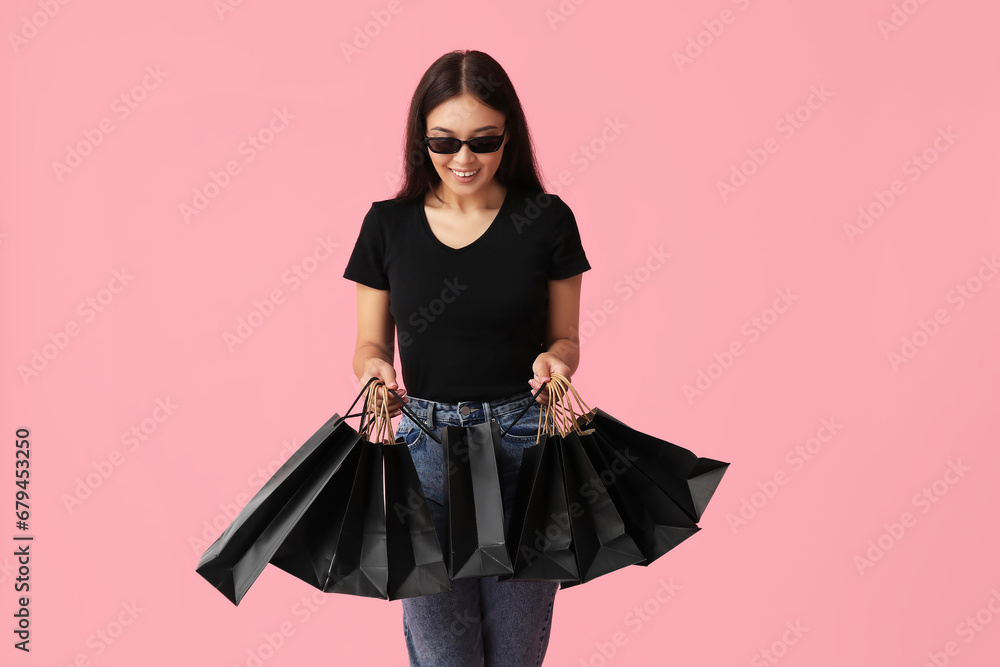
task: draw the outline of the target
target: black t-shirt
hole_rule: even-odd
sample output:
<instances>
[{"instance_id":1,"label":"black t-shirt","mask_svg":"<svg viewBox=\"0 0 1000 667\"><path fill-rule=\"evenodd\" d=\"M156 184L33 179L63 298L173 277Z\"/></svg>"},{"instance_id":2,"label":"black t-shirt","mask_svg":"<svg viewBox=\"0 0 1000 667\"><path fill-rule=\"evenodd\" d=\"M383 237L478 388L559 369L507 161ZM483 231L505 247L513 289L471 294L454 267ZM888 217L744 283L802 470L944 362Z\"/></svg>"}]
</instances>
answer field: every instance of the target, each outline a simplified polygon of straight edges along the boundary
<instances>
[{"instance_id":1,"label":"black t-shirt","mask_svg":"<svg viewBox=\"0 0 1000 667\"><path fill-rule=\"evenodd\" d=\"M565 279L590 269L573 212L557 195L510 187L494 221L480 237L458 250L447 246L434 236L426 217L423 200L404 202L393 199L374 202L366 215L343 277L389 293L390 311L396 325L403 383L408 395L448 403L471 400L492 400L530 390L531 367L537 355L546 350L544 338L548 313L548 279Z\"/></svg>"}]
</instances>

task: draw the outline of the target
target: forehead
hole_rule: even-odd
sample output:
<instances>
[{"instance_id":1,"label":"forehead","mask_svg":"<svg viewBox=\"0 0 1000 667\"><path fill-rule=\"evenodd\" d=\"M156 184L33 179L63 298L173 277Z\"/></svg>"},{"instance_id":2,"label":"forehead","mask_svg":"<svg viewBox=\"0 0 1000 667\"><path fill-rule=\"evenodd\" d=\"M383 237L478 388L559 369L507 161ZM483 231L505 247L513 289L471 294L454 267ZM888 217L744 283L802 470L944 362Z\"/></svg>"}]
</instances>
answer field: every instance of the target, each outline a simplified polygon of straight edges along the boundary
<instances>
[{"instance_id":1,"label":"forehead","mask_svg":"<svg viewBox=\"0 0 1000 667\"><path fill-rule=\"evenodd\" d=\"M466 130L490 124L502 126L503 114L497 110L490 108L474 97L468 94L464 94L449 99L435 107L427 116L427 127L438 126L457 131Z\"/></svg>"}]
</instances>

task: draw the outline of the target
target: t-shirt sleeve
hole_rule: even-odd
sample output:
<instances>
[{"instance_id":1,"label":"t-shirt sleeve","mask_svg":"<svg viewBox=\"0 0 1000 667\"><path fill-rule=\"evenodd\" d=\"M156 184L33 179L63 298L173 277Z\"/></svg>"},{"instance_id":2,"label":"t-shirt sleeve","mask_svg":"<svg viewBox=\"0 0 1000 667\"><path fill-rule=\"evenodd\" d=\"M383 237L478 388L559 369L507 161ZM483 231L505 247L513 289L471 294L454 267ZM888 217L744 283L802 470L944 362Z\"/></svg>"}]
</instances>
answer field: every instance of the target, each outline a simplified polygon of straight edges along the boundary
<instances>
[{"instance_id":1,"label":"t-shirt sleeve","mask_svg":"<svg viewBox=\"0 0 1000 667\"><path fill-rule=\"evenodd\" d=\"M376 289L389 290L389 284L385 268L385 246L384 235L376 206L373 204L363 220L356 243L347 264L343 277Z\"/></svg>"},{"instance_id":2,"label":"t-shirt sleeve","mask_svg":"<svg viewBox=\"0 0 1000 667\"><path fill-rule=\"evenodd\" d=\"M574 276L591 268L585 253L575 217L570 208L562 202L562 211L558 212L553 224L550 251L550 258L547 277L552 280L559 280Z\"/></svg>"}]
</instances>

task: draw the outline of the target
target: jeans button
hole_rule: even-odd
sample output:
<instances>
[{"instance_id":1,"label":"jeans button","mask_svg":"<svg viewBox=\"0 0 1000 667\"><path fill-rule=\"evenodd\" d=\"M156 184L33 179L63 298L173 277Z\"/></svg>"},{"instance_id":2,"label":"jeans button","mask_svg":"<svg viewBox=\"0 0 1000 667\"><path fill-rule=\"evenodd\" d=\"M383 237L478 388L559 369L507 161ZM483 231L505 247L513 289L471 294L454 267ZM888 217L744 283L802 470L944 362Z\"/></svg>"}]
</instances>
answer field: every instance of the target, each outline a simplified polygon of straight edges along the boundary
<instances>
[{"instance_id":1,"label":"jeans button","mask_svg":"<svg viewBox=\"0 0 1000 667\"><path fill-rule=\"evenodd\" d=\"M459 412L463 415L468 415L471 411L471 410L468 405L462 405L459 410Z\"/></svg>"}]
</instances>

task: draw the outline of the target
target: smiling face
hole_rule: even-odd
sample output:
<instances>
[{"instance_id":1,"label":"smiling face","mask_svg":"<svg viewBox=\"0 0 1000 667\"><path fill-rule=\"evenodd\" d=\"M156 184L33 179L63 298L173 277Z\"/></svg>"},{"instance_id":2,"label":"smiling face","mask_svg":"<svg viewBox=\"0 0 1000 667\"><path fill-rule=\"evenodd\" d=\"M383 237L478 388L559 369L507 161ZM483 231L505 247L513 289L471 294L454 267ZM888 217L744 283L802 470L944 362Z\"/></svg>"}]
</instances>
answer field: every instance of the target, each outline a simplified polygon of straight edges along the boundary
<instances>
[{"instance_id":1,"label":"smiling face","mask_svg":"<svg viewBox=\"0 0 1000 667\"><path fill-rule=\"evenodd\" d=\"M505 118L502 113L485 105L468 93L447 100L433 109L427 116L427 137L447 137L465 140L475 137L498 136L504 131ZM451 191L453 196L464 197L477 193L485 194L493 185L493 178L500 164L510 134L509 129L505 134L503 143L497 151L489 153L475 153L464 143L456 154L439 154L426 149L444 187ZM470 176L463 176L455 173L476 172Z\"/></svg>"}]
</instances>

